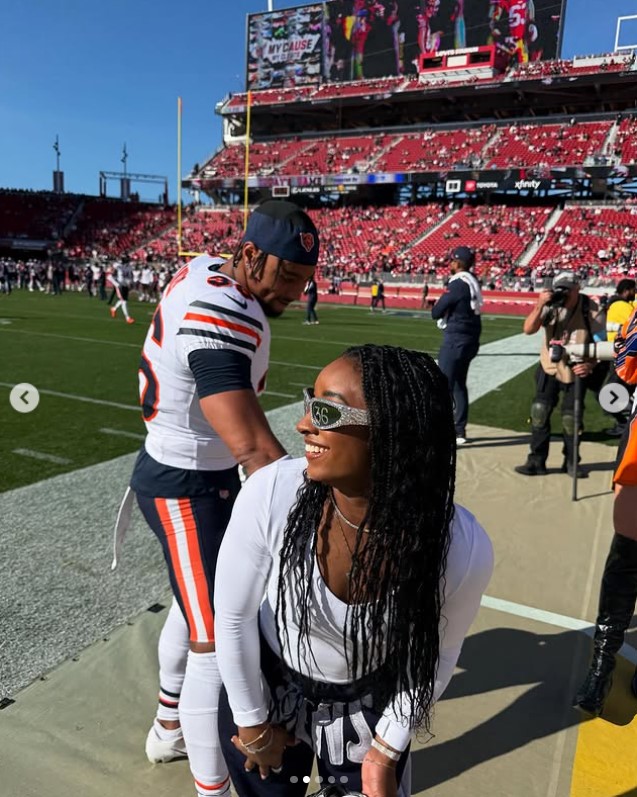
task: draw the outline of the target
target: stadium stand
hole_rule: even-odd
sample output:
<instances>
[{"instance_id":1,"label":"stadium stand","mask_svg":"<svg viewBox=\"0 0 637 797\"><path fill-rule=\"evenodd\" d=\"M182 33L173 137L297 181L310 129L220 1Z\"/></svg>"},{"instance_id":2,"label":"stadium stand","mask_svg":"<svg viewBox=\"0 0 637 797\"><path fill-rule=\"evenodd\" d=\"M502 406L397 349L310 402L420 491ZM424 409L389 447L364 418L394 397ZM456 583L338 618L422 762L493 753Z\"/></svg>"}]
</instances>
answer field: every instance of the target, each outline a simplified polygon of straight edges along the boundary
<instances>
[{"instance_id":1,"label":"stadium stand","mask_svg":"<svg viewBox=\"0 0 637 797\"><path fill-rule=\"evenodd\" d=\"M446 267L446 259L450 250L461 243L473 248L476 253L476 272L484 277L500 276L508 267L516 262L537 236L542 237L546 223L551 212L550 208L533 207L511 208L502 205L490 206L465 207L455 212L431 234L411 248L410 253L416 262L426 261L436 266L436 277L441 278Z\"/></svg>"},{"instance_id":2,"label":"stadium stand","mask_svg":"<svg viewBox=\"0 0 637 797\"><path fill-rule=\"evenodd\" d=\"M64 228L75 212L81 199L75 195L62 195L49 192L19 191L2 190L0 194L0 238L26 238L36 240L45 239L49 240L58 239L63 234Z\"/></svg>"},{"instance_id":3,"label":"stadium stand","mask_svg":"<svg viewBox=\"0 0 637 797\"><path fill-rule=\"evenodd\" d=\"M614 147L615 153L623 164L634 164L637 160L637 118L625 118L620 121Z\"/></svg>"},{"instance_id":4,"label":"stadium stand","mask_svg":"<svg viewBox=\"0 0 637 797\"><path fill-rule=\"evenodd\" d=\"M254 112L248 167L250 204L258 203L276 187L309 209L322 231L323 246L319 265L323 278L355 276L361 283L378 271L395 280L427 279L440 282L446 274L448 252L460 242L476 248L478 273L488 282L513 285L562 268L573 268L597 281L634 273L637 255L637 151L637 118L627 97L637 75L633 55L604 55L520 63L501 74L485 77L467 72L412 75L254 91L251 95ZM46 249L62 251L70 262L127 256L171 270L179 263L180 252L232 253L242 235L244 215L235 203L243 193L246 153L244 138L247 94L235 94L218 103L217 110L226 117L225 144L184 180L197 197L208 193L214 206L196 203L184 209L181 246L177 239L175 208L114 199L35 192L0 191L0 256L15 262L11 246L26 253L18 262L31 264L46 257Z\"/></svg>"},{"instance_id":5,"label":"stadium stand","mask_svg":"<svg viewBox=\"0 0 637 797\"><path fill-rule=\"evenodd\" d=\"M565 210L554 227L549 231L546 239L531 260L531 266L556 270L585 270L588 277L602 274L613 279L624 274L634 277L637 251L637 204L626 208L608 207L572 207Z\"/></svg>"},{"instance_id":6,"label":"stadium stand","mask_svg":"<svg viewBox=\"0 0 637 797\"><path fill-rule=\"evenodd\" d=\"M191 208L187 212L183 221L182 236L182 251L195 252L205 252L214 255L232 253L240 240L243 229L243 214L241 210L227 209L217 211L204 208L198 210ZM143 246L135 248L132 253L133 259L146 260L150 255L153 260L177 261L179 251L176 230L172 226L161 235L148 242Z\"/></svg>"},{"instance_id":7,"label":"stadium stand","mask_svg":"<svg viewBox=\"0 0 637 797\"><path fill-rule=\"evenodd\" d=\"M438 86L446 80L439 78L424 79L415 75L369 80L362 80L351 83L325 83L319 86L300 86L289 89L269 89L251 92L251 102L254 107L296 102L301 103L322 100L334 100L352 97L376 99L379 94L393 94L425 91ZM479 83L483 85L522 80L545 80L549 78L563 76L579 76L628 71L634 66L635 60L632 54L609 53L600 55L582 56L576 58L533 61L515 65L506 73L478 79L470 77L455 81L454 85ZM246 93L234 93L221 103L222 112L227 113L238 109L245 110L248 101Z\"/></svg>"},{"instance_id":8,"label":"stadium stand","mask_svg":"<svg viewBox=\"0 0 637 797\"><path fill-rule=\"evenodd\" d=\"M594 122L571 121L558 124L525 124L511 123L506 126L490 124L464 128L439 130L429 128L413 134L385 134L253 142L250 147L250 175L285 175L346 173L350 171L411 172L466 167L506 168L512 166L564 166L583 165L587 159L604 153L605 143L613 124L611 120ZM219 150L201 170L200 177L243 177L245 165L245 144L234 144ZM622 143L630 152L637 151L631 140L632 127L624 120Z\"/></svg>"},{"instance_id":9,"label":"stadium stand","mask_svg":"<svg viewBox=\"0 0 637 797\"><path fill-rule=\"evenodd\" d=\"M163 230L174 225L174 209L160 207L156 205L140 203L126 203L114 199L86 198L79 209L77 217L73 220L73 227L65 240L65 244L71 257L90 257L94 251L98 254L116 257L122 255L143 242L154 238Z\"/></svg>"},{"instance_id":10,"label":"stadium stand","mask_svg":"<svg viewBox=\"0 0 637 797\"><path fill-rule=\"evenodd\" d=\"M573 122L568 124L550 125L513 124L507 129L502 129L483 155L490 168L506 168L512 166L535 166L541 164L552 166L582 165L587 157L602 153L604 143L612 125L611 121L601 122Z\"/></svg>"}]
</instances>

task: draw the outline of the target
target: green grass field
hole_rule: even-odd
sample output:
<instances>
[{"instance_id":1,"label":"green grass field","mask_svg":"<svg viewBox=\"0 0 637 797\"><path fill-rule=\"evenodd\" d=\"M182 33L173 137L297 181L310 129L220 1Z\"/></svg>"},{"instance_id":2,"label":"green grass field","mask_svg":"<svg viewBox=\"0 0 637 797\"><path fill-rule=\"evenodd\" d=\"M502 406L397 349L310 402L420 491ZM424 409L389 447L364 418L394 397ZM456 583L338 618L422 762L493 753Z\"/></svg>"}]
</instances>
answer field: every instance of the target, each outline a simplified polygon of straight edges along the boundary
<instances>
[{"instance_id":1,"label":"green grass field","mask_svg":"<svg viewBox=\"0 0 637 797\"><path fill-rule=\"evenodd\" d=\"M66 294L56 297L40 293L16 292L0 300L0 492L132 452L140 446L140 438L112 434L112 430L141 436L145 432L137 406L137 370L141 346L155 306L136 302L128 303L137 323L127 326L120 315L113 321L104 303L81 294ZM300 399L302 386L312 383L319 369L340 354L350 344L367 342L386 343L421 349L435 355L440 343L440 333L428 316L416 314L371 314L365 309L328 305L319 306L321 325L304 327L302 308L294 308L272 323L271 365L267 395L261 400L266 411ZM519 431L526 430L533 385L531 368L471 405L470 422ZM12 385L22 382L33 383L41 392L39 407L31 413L21 414L12 409L8 398ZM521 333L520 318L485 317L482 344ZM587 401L586 429L588 438L604 439L602 430L611 424L593 399ZM21 448L60 458L68 462L39 461L14 452Z\"/></svg>"}]
</instances>

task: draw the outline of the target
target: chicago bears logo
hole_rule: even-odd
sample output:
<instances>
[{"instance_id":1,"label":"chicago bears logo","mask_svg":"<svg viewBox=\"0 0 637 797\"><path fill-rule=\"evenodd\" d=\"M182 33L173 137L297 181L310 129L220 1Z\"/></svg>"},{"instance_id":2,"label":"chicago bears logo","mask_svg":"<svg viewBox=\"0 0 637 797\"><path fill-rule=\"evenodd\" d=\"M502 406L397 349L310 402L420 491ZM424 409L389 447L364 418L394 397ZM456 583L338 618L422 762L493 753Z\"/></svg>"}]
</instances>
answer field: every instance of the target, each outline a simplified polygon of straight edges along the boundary
<instances>
[{"instance_id":1,"label":"chicago bears logo","mask_svg":"<svg viewBox=\"0 0 637 797\"><path fill-rule=\"evenodd\" d=\"M300 233L300 237L301 243L306 252L310 253L314 247L314 235L311 233Z\"/></svg>"}]
</instances>

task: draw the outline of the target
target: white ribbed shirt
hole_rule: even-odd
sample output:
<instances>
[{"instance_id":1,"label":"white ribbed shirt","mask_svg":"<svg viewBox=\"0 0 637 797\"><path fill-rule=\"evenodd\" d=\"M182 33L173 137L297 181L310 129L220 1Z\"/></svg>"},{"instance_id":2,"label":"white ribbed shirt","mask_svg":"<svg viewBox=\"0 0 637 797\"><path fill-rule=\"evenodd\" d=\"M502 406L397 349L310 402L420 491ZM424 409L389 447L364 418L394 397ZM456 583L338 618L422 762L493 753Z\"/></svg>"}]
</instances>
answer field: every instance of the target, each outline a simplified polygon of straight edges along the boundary
<instances>
[{"instance_id":1,"label":"white ribbed shirt","mask_svg":"<svg viewBox=\"0 0 637 797\"><path fill-rule=\"evenodd\" d=\"M238 726L251 726L267 721L268 707L260 672L259 626L269 645L279 655L283 655L277 639L275 622L280 552L287 518L303 479L307 460L284 458L260 470L248 479L239 495L219 553L215 584L215 631L217 658L234 719ZM433 699L439 698L452 676L464 639L477 612L493 568L493 552L489 538L471 513L456 504L445 578L445 588L440 629L440 654ZM298 661L295 656L299 630L297 606L287 605L285 622L290 639L290 650L283 651L288 666L315 680L336 684L351 682L342 632L346 624L347 604L338 599L327 587L319 568L314 566L311 596L311 660ZM409 744L413 729L401 716L400 703L407 697L402 693L386 709L376 727L376 733L395 749L404 750Z\"/></svg>"}]
</instances>

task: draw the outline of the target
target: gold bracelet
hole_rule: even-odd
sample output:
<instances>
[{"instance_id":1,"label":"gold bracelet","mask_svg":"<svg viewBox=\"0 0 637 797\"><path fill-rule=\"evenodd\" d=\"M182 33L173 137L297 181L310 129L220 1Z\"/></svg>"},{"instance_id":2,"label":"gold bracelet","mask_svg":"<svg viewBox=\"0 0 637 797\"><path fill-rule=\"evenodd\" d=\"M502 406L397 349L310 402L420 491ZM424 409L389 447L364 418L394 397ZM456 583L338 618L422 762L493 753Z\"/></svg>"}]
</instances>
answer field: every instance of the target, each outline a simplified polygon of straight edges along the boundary
<instances>
[{"instance_id":1,"label":"gold bracelet","mask_svg":"<svg viewBox=\"0 0 637 797\"><path fill-rule=\"evenodd\" d=\"M391 770L396 772L396 767L392 765L384 763L380 761L370 758L365 757L365 761Z\"/></svg>"},{"instance_id":2,"label":"gold bracelet","mask_svg":"<svg viewBox=\"0 0 637 797\"><path fill-rule=\"evenodd\" d=\"M274 737L274 733L272 728L270 725L263 733L252 742L246 744L239 738L239 742L242 748L250 755L257 755L265 751L271 747ZM254 747L255 742L261 739L267 731L270 731L270 738L260 747Z\"/></svg>"}]
</instances>

